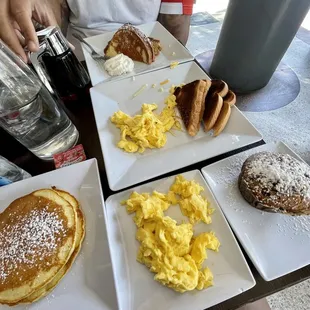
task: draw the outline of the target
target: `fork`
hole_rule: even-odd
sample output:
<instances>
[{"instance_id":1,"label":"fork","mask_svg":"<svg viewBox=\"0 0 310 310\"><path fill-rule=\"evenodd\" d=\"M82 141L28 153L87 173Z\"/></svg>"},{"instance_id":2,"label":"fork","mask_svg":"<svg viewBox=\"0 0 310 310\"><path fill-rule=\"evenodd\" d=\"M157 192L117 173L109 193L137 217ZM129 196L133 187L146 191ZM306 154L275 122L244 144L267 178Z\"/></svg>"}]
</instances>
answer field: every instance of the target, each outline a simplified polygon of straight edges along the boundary
<instances>
[{"instance_id":1,"label":"fork","mask_svg":"<svg viewBox=\"0 0 310 310\"><path fill-rule=\"evenodd\" d=\"M111 57L104 56L106 55L103 56L96 52L92 46L87 42L86 42L82 36L76 33L73 33L72 36L79 40L81 42L88 46L91 51L91 56L98 64L102 64L103 63Z\"/></svg>"}]
</instances>

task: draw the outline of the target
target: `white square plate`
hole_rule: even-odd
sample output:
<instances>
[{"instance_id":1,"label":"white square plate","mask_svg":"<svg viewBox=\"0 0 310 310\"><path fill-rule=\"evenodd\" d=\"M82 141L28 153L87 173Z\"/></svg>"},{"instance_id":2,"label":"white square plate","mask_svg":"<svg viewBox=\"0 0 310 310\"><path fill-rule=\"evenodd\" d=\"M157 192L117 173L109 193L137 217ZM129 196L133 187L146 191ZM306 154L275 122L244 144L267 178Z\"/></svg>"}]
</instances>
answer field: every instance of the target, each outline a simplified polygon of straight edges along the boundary
<instances>
[{"instance_id":1,"label":"white square plate","mask_svg":"<svg viewBox=\"0 0 310 310\"><path fill-rule=\"evenodd\" d=\"M201 128L199 133L194 137L190 137L186 132L185 127L182 132L174 130L172 134L167 133L167 144L161 149L149 149L143 154L136 153L132 154L127 153L117 147L120 136L120 131L115 125L111 123L110 118L116 111L120 110L132 116L141 112L142 103L157 103L159 112L165 107L164 100L169 95L168 91L172 84L178 85L191 82L197 79L209 79L206 73L194 62L189 62L172 69L168 68L137 76L134 81L130 79L103 83L91 89L91 97L98 131L104 158L110 188L115 191L138 183L163 174L198 162L227 152L261 140L261 135L237 108L233 106L231 116L227 126L221 134L215 138ZM132 100L133 94L147 82L148 88ZM159 83L169 78L171 83L164 85L165 91L159 93ZM157 88L150 88L153 83L157 84Z\"/></svg>"},{"instance_id":2,"label":"white square plate","mask_svg":"<svg viewBox=\"0 0 310 310\"><path fill-rule=\"evenodd\" d=\"M205 167L202 171L218 202L231 226L246 252L261 275L267 281L272 280L294 271L306 265L310 264L310 216L292 216L280 214L264 212L249 205L243 198L238 189L238 177L243 163L250 155L262 151L269 151L279 153L288 154L298 159L301 158L281 142L267 144L233 156Z\"/></svg>"},{"instance_id":3,"label":"white square plate","mask_svg":"<svg viewBox=\"0 0 310 310\"><path fill-rule=\"evenodd\" d=\"M155 190L162 192L167 192L174 181L174 176L147 184L109 197L106 203L108 236L119 305L121 310L156 310L160 309L171 310L199 310L204 309L228 299L249 289L255 285L255 281L240 249L225 218L204 179L199 171L195 170L182 174L185 178L198 181L205 190L202 194L208 199L215 211L212 217L213 223L209 225L201 223L194 226L195 235L207 231L214 231L221 243L220 251L216 253L208 250L208 257L203 266L209 266L214 275L214 286L202 291L195 291L179 294L153 280L154 275L143 265L136 261L139 243L135 240L136 227L133 221L133 215L128 215L125 206L121 206L120 202L128 198L132 191L143 192L151 192ZM188 222L188 218L183 216L178 206L172 206L164 213L179 222L184 221Z\"/></svg>"},{"instance_id":4,"label":"white square plate","mask_svg":"<svg viewBox=\"0 0 310 310\"><path fill-rule=\"evenodd\" d=\"M14 309L40 310L52 309L63 310L69 309L84 310L114 310L118 309L111 263L104 218L104 203L96 160L92 159L87 161L37 176L18 182L0 188L0 213L14 200L35 190L55 186L69 192L77 198L80 203L83 212L85 216L86 234L81 251L78 256L72 267L52 292L41 300L30 305L23 305L14 307ZM0 305L0 309L13 309L12 307Z\"/></svg>"},{"instance_id":5,"label":"white square plate","mask_svg":"<svg viewBox=\"0 0 310 310\"><path fill-rule=\"evenodd\" d=\"M103 68L103 66L99 66L91 57L88 48L83 44L81 44L93 86L101 82L108 80L116 80L151 71L170 66L171 62L177 62L181 63L193 60L193 57L185 47L158 22L153 22L137 26L146 36L155 38L160 40L162 48L163 48L161 52L153 63L149 65L144 63L135 61L135 67L134 71L126 75L111 77L108 74ZM85 39L98 53L103 55L103 51L104 49L112 38L115 32L109 32L107 33L91 37Z\"/></svg>"}]
</instances>

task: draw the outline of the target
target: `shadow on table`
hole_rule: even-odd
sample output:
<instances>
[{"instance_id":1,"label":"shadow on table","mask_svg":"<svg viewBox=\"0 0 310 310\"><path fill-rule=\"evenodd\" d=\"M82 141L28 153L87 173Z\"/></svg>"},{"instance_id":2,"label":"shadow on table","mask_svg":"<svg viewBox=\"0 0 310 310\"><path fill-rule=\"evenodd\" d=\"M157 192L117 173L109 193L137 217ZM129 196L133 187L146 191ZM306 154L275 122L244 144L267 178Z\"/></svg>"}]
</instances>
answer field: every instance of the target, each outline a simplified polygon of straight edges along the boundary
<instances>
[{"instance_id":1,"label":"shadow on table","mask_svg":"<svg viewBox=\"0 0 310 310\"><path fill-rule=\"evenodd\" d=\"M300 82L295 72L283 62L280 63L268 84L263 88L248 94L237 96L237 105L240 110L252 112L259 112L275 110L283 107L294 101L300 92ZM214 53L215 50L210 50L197 56L196 60L205 71L209 73L210 68Z\"/></svg>"}]
</instances>

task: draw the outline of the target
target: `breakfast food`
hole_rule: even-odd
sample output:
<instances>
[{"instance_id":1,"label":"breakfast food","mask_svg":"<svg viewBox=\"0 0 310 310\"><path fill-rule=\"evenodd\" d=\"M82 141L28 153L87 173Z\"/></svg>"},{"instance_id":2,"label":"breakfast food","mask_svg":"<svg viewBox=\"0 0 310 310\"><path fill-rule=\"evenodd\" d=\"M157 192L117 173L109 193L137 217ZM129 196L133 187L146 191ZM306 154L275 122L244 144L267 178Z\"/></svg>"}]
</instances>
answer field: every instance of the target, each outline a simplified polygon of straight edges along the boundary
<instances>
[{"instance_id":1,"label":"breakfast food","mask_svg":"<svg viewBox=\"0 0 310 310\"><path fill-rule=\"evenodd\" d=\"M230 90L229 90L227 94L225 94L227 95L223 97L223 101L227 103L231 106L235 104L236 102L236 97L235 93Z\"/></svg>"},{"instance_id":2,"label":"breakfast food","mask_svg":"<svg viewBox=\"0 0 310 310\"><path fill-rule=\"evenodd\" d=\"M133 153L137 152L142 153L148 148L161 148L166 145L167 139L166 133L172 129L181 129L181 125L176 114L175 107L179 110L181 118L187 131L190 136L195 136L198 132L200 128L200 124L202 120L206 131L213 129L213 136L219 135L225 127L231 115L231 107L235 102L236 98L233 92L229 91L226 82L216 80L212 88L213 81L207 80L196 80L187 84L183 84L178 87L171 86L168 96L165 101L166 106L159 115L154 113L157 108L157 104L142 104L142 113L132 117L121 111L115 112L111 117L111 121L121 132L121 138L117 145L121 149L129 153ZM133 94L132 99L136 98L140 94L149 87L148 84L144 84ZM167 85L171 81L168 79L160 82L159 86ZM212 89L217 89L217 93L210 93ZM157 84L152 84L150 88L155 88ZM163 92L163 87L160 87L158 91ZM225 95L224 99L219 94Z\"/></svg>"},{"instance_id":3,"label":"breakfast food","mask_svg":"<svg viewBox=\"0 0 310 310\"><path fill-rule=\"evenodd\" d=\"M125 24L116 32L104 50L105 55L109 57L113 57L121 53L127 56L133 60L150 64L155 61L155 57L160 53L161 47L159 40L150 39L137 28L129 24Z\"/></svg>"},{"instance_id":4,"label":"breakfast food","mask_svg":"<svg viewBox=\"0 0 310 310\"><path fill-rule=\"evenodd\" d=\"M128 199L121 204L126 206L128 214L135 213L134 220L137 227L136 239L140 242L140 245L137 256L138 261L148 267L151 272L155 273L154 279L164 285L182 293L196 289L201 290L213 285L213 275L209 268L203 266L203 262L207 257L206 248L217 252L221 244L213 232L203 232L197 236L193 236L193 224L202 221L208 223L212 222L210 216L213 212L206 199L200 195L203 189L195 180L188 181L182 175L176 177L175 181L167 194L160 193L155 191L151 194L133 192ZM173 204L179 204L181 208L182 213L190 219L190 223L184 223L179 224L169 216L165 216L164 212Z\"/></svg>"},{"instance_id":5,"label":"breakfast food","mask_svg":"<svg viewBox=\"0 0 310 310\"><path fill-rule=\"evenodd\" d=\"M213 127L213 136L215 137L219 135L222 132L226 125L230 117L231 113L231 108L230 104L226 101L224 101L219 115Z\"/></svg>"},{"instance_id":6,"label":"breakfast food","mask_svg":"<svg viewBox=\"0 0 310 310\"><path fill-rule=\"evenodd\" d=\"M176 89L174 93L176 97L177 106L181 116L184 124L187 130L189 135L195 136L199 130L201 121L204 113L205 105L205 98L211 84L210 80L197 80Z\"/></svg>"},{"instance_id":7,"label":"breakfast food","mask_svg":"<svg viewBox=\"0 0 310 310\"><path fill-rule=\"evenodd\" d=\"M214 79L212 80L212 84L210 88L210 93L218 93L222 98L226 96L228 93L229 89L227 83L222 80L218 80Z\"/></svg>"},{"instance_id":8,"label":"breakfast food","mask_svg":"<svg viewBox=\"0 0 310 310\"><path fill-rule=\"evenodd\" d=\"M205 101L205 109L203 117L204 127L205 131L207 131L211 130L214 126L221 112L223 105L223 98L217 93L213 93L208 96L208 100Z\"/></svg>"},{"instance_id":9,"label":"breakfast food","mask_svg":"<svg viewBox=\"0 0 310 310\"><path fill-rule=\"evenodd\" d=\"M149 38L149 39L151 42L155 55L155 57L159 55L162 49L162 47L160 43L160 40L150 37Z\"/></svg>"},{"instance_id":10,"label":"breakfast food","mask_svg":"<svg viewBox=\"0 0 310 310\"><path fill-rule=\"evenodd\" d=\"M203 120L204 127L205 131L213 130L213 136L215 137L221 133L225 127L231 115L231 106L235 104L236 100L235 94L230 90L225 82L221 80L197 80L183 86L178 87L175 91L177 106L179 110L184 124L190 136L194 136L198 133L200 126L200 121Z\"/></svg>"},{"instance_id":11,"label":"breakfast food","mask_svg":"<svg viewBox=\"0 0 310 310\"><path fill-rule=\"evenodd\" d=\"M68 193L55 188L38 190L30 194L15 200L0 215L0 303L11 305L34 302L44 296L54 288L71 266L80 249L84 236L84 217L75 198Z\"/></svg>"},{"instance_id":12,"label":"breakfast food","mask_svg":"<svg viewBox=\"0 0 310 310\"><path fill-rule=\"evenodd\" d=\"M208 93L205 103L205 112L203 118L204 127L205 131L213 130L213 136L215 137L219 135L224 129L229 119L231 114L231 110L230 106L234 104L236 100L236 96L233 92L229 90L228 85L224 81L220 80L212 80L212 84Z\"/></svg>"},{"instance_id":13,"label":"breakfast food","mask_svg":"<svg viewBox=\"0 0 310 310\"><path fill-rule=\"evenodd\" d=\"M52 280L48 283L41 289L35 292L21 301L23 303L31 303L47 295L51 291L52 291L62 278L63 278L74 262L79 252L80 252L81 246L85 236L85 221L84 216L80 208L79 209L79 204L75 197L68 193L59 189L53 188L54 191L72 205L76 214L76 240L74 250L70 258L66 264L61 269Z\"/></svg>"},{"instance_id":14,"label":"breakfast food","mask_svg":"<svg viewBox=\"0 0 310 310\"><path fill-rule=\"evenodd\" d=\"M287 154L280 154L268 152L260 152L251 156L244 162L239 179L239 188L242 195L246 201L256 208L271 212L277 212L295 215L310 214L310 167L306 164L298 160Z\"/></svg>"},{"instance_id":15,"label":"breakfast food","mask_svg":"<svg viewBox=\"0 0 310 310\"><path fill-rule=\"evenodd\" d=\"M181 199L172 201L179 204L181 211L183 215L188 217L191 224L195 224L201 221L207 224L211 224L212 220L210 215L215 211L209 207L209 202L199 194L204 191L203 187L193 180L189 181L180 175L176 177L174 184L169 188L174 195L178 195Z\"/></svg>"},{"instance_id":16,"label":"breakfast food","mask_svg":"<svg viewBox=\"0 0 310 310\"><path fill-rule=\"evenodd\" d=\"M104 64L104 68L110 76L117 76L132 72L134 68L134 62L127 56L121 53L107 60Z\"/></svg>"},{"instance_id":17,"label":"breakfast food","mask_svg":"<svg viewBox=\"0 0 310 310\"><path fill-rule=\"evenodd\" d=\"M110 121L117 126L116 127L120 129L121 133L121 138L117 145L120 148L127 152L132 153L136 152L143 153L146 148L161 148L166 144L167 138L166 133L172 129L180 129L181 127L175 112L176 98L172 93L165 100L166 107L162 110L160 114L155 114L154 112L157 108L157 104L142 104L142 113L133 117L130 116L121 111L118 111L113 114Z\"/></svg>"}]
</instances>

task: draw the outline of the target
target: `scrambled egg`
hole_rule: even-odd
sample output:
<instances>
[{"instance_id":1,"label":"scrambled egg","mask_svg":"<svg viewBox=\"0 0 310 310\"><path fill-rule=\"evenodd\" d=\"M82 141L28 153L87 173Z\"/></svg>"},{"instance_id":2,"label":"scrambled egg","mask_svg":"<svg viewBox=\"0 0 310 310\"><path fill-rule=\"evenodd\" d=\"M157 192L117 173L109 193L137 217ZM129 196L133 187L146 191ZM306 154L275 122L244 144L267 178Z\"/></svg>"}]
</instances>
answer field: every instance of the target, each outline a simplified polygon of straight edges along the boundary
<instances>
[{"instance_id":1,"label":"scrambled egg","mask_svg":"<svg viewBox=\"0 0 310 310\"><path fill-rule=\"evenodd\" d=\"M112 123L121 130L121 138L117 145L120 148L127 152L132 153L136 152L143 153L146 148L162 148L166 143L167 139L166 132L170 131L172 128L177 129L181 129L181 125L177 118L175 110L176 104L176 97L172 93L166 98L165 103L166 105L159 115L154 113L157 108L157 104L142 104L142 113L133 117L130 116L121 111L115 112L111 118Z\"/></svg>"},{"instance_id":2,"label":"scrambled egg","mask_svg":"<svg viewBox=\"0 0 310 310\"><path fill-rule=\"evenodd\" d=\"M219 241L215 236L213 232L209 232L211 233L203 233L198 236L195 238L193 238L192 248L191 249L191 253L190 253L196 264L200 269L202 265L202 264L207 257L206 250L207 249L209 249L218 252L218 250L220 245Z\"/></svg>"},{"instance_id":3,"label":"scrambled egg","mask_svg":"<svg viewBox=\"0 0 310 310\"><path fill-rule=\"evenodd\" d=\"M183 176L176 176L176 181L171 187L171 191L181 196L181 198L178 203L179 203L183 215L187 216L192 224L202 221L209 225L212 221L212 220L210 215L215 211L211 208L209 208L209 204L207 200L199 194L203 191L203 188L197 183L194 180L190 181L185 180Z\"/></svg>"},{"instance_id":4,"label":"scrambled egg","mask_svg":"<svg viewBox=\"0 0 310 310\"><path fill-rule=\"evenodd\" d=\"M217 252L221 244L213 232L206 232L194 237L193 224L202 220L207 223L211 222L210 216L211 212L206 199L199 195L204 190L196 181L188 181L181 176L177 176L175 181L167 194L160 193L155 191L151 194L134 192L130 195L129 199L123 202L126 207L128 213L135 213L134 220L137 227L136 238L140 243L137 260L148 267L151 272L155 273L154 279L162 284L182 293L196 289L201 290L213 285L213 275L209 268L202 269L202 264L207 257L206 248ZM165 216L164 213L172 204L179 204L183 213L189 218L190 223L183 223L179 224L169 216Z\"/></svg>"},{"instance_id":5,"label":"scrambled egg","mask_svg":"<svg viewBox=\"0 0 310 310\"><path fill-rule=\"evenodd\" d=\"M172 69L176 68L179 64L179 62L175 61L176 62L171 62L170 65L171 70Z\"/></svg>"},{"instance_id":6,"label":"scrambled egg","mask_svg":"<svg viewBox=\"0 0 310 310\"><path fill-rule=\"evenodd\" d=\"M196 289L198 290L202 290L213 285L213 275L209 268L207 267L201 271L199 271L198 282Z\"/></svg>"},{"instance_id":7,"label":"scrambled egg","mask_svg":"<svg viewBox=\"0 0 310 310\"><path fill-rule=\"evenodd\" d=\"M127 208L127 213L131 213L135 212L134 221L138 227L142 227L145 222L151 220L156 220L163 217L163 212L169 208L170 204L167 200L165 195L154 191L152 195L146 193L140 194L136 192L133 192L130 197L126 202Z\"/></svg>"}]
</instances>

